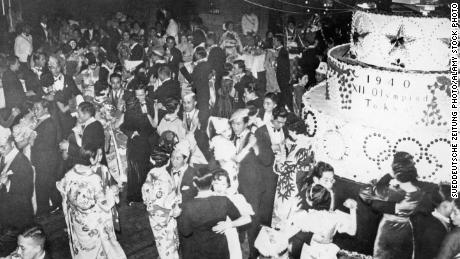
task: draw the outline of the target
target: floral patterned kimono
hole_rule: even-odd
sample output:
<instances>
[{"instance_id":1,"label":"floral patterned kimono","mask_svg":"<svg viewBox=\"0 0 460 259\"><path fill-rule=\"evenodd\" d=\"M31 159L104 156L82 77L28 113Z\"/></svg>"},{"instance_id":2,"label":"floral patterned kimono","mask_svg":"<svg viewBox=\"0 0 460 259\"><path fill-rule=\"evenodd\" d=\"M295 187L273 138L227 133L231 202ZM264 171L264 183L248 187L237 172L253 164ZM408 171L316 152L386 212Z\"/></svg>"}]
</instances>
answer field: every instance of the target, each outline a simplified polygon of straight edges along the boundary
<instances>
[{"instance_id":1,"label":"floral patterned kimono","mask_svg":"<svg viewBox=\"0 0 460 259\"><path fill-rule=\"evenodd\" d=\"M311 146L307 146L310 140L304 139L298 139L295 144L293 144L287 152L287 157L285 161L278 161L275 165L275 172L279 175L274 203L272 223L272 228L279 228L285 221L289 219L293 212L297 210L299 201L296 196L299 192L299 188L297 184L302 173L309 171L310 167L314 165L314 155Z\"/></svg>"},{"instance_id":2,"label":"floral patterned kimono","mask_svg":"<svg viewBox=\"0 0 460 259\"><path fill-rule=\"evenodd\" d=\"M146 205L150 223L159 255L159 259L179 259L179 255L178 250L179 246L179 242L176 217L178 217L180 213L180 209L177 205L181 202L180 193L174 185L174 181L168 172L165 166L158 168L154 168L150 171L142 188L142 194L145 205Z\"/></svg>"},{"instance_id":3,"label":"floral patterned kimono","mask_svg":"<svg viewBox=\"0 0 460 259\"><path fill-rule=\"evenodd\" d=\"M115 204L117 194L110 187L104 194L102 180L99 175L87 166L77 165L69 171L60 182L57 182L57 187L63 197L63 210L69 234L69 243L73 259L122 259L127 258L123 250L117 240L114 229L111 210Z\"/></svg>"}]
</instances>

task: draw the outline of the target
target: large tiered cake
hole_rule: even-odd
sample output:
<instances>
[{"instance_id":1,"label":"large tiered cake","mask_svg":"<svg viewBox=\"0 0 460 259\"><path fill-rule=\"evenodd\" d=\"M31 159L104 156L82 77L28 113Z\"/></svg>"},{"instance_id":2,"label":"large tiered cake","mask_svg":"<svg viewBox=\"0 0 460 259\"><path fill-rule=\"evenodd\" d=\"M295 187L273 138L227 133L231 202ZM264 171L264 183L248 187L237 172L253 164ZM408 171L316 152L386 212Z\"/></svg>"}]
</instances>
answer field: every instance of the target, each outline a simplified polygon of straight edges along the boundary
<instances>
[{"instance_id":1,"label":"large tiered cake","mask_svg":"<svg viewBox=\"0 0 460 259\"><path fill-rule=\"evenodd\" d=\"M448 18L418 17L407 17L356 11L353 16L352 22L351 43L332 48L328 54L328 80L315 87L304 95L305 106L303 114L315 147L317 159L327 162L333 165L338 175L361 182L368 182L390 172L392 156L397 151L407 151L415 156L418 172L421 180L435 182L449 180L449 127L450 113L449 44L450 26Z\"/></svg>"}]
</instances>

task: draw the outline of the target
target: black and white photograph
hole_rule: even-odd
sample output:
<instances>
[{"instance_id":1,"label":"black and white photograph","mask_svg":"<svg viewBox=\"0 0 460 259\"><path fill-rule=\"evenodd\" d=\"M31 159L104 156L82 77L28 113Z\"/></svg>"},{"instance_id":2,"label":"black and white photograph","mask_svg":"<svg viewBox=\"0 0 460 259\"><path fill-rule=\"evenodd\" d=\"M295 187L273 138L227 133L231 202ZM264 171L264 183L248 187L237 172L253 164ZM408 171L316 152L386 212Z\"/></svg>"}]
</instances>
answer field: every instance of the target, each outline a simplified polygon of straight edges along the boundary
<instances>
[{"instance_id":1,"label":"black and white photograph","mask_svg":"<svg viewBox=\"0 0 460 259\"><path fill-rule=\"evenodd\" d=\"M459 37L458 2L451 0L0 0L0 259L460 259L460 208L458 167L459 107L458 92Z\"/></svg>"}]
</instances>

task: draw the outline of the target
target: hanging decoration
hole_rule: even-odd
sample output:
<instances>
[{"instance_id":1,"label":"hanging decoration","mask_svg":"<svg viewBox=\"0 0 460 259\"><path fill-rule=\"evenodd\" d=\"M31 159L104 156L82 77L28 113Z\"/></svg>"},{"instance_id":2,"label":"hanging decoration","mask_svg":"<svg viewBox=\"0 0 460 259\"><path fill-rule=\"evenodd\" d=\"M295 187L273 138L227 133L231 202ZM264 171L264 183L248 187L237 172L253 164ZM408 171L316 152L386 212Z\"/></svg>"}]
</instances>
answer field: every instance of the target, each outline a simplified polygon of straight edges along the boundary
<instances>
[{"instance_id":1,"label":"hanging decoration","mask_svg":"<svg viewBox=\"0 0 460 259\"><path fill-rule=\"evenodd\" d=\"M209 13L212 14L218 14L216 15L220 14L220 10L215 2L215 0L209 0Z\"/></svg>"}]
</instances>

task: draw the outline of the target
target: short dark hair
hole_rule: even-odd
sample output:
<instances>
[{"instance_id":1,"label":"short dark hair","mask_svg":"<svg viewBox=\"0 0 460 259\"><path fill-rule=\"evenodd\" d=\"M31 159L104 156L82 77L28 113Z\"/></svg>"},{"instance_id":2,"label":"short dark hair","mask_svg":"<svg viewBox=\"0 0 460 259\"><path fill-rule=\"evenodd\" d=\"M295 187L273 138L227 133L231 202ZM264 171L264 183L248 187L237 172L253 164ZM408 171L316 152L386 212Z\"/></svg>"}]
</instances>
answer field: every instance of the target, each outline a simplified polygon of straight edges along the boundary
<instances>
[{"instance_id":1,"label":"short dark hair","mask_svg":"<svg viewBox=\"0 0 460 259\"><path fill-rule=\"evenodd\" d=\"M6 62L7 60L7 65L8 67L13 65L17 63L15 62L18 62L18 57L14 56L15 55L11 55L7 57Z\"/></svg>"},{"instance_id":2,"label":"short dark hair","mask_svg":"<svg viewBox=\"0 0 460 259\"><path fill-rule=\"evenodd\" d=\"M228 188L231 184L229 175L227 171L221 168L218 168L212 171L213 176L213 180L217 180L221 177L225 177L228 185Z\"/></svg>"},{"instance_id":3,"label":"short dark hair","mask_svg":"<svg viewBox=\"0 0 460 259\"><path fill-rule=\"evenodd\" d=\"M96 111L95 107L92 103L85 101L78 105L78 109L82 111L84 113L89 113L93 118L95 115Z\"/></svg>"},{"instance_id":4,"label":"short dark hair","mask_svg":"<svg viewBox=\"0 0 460 259\"><path fill-rule=\"evenodd\" d=\"M46 54L42 52L36 52L32 54L32 60L35 62L40 59L40 58L42 55L45 59L46 61Z\"/></svg>"},{"instance_id":5,"label":"short dark hair","mask_svg":"<svg viewBox=\"0 0 460 259\"><path fill-rule=\"evenodd\" d=\"M246 68L245 62L242 60L236 60L232 63L239 66L238 67L242 69L243 70L247 69Z\"/></svg>"},{"instance_id":6,"label":"short dark hair","mask_svg":"<svg viewBox=\"0 0 460 259\"><path fill-rule=\"evenodd\" d=\"M450 185L446 184L440 184L439 187L438 191L434 193L433 192L432 199L431 199L434 206L434 207L438 207L442 202L447 201L452 201L453 199L451 196L451 189Z\"/></svg>"},{"instance_id":7,"label":"short dark hair","mask_svg":"<svg viewBox=\"0 0 460 259\"><path fill-rule=\"evenodd\" d=\"M207 57L207 53L205 49L206 48L200 47L198 47L195 52L196 54L200 59L205 58Z\"/></svg>"},{"instance_id":8,"label":"short dark hair","mask_svg":"<svg viewBox=\"0 0 460 259\"><path fill-rule=\"evenodd\" d=\"M174 113L176 110L180 102L177 99L173 98L168 98L164 101L164 105L168 114Z\"/></svg>"},{"instance_id":9,"label":"short dark hair","mask_svg":"<svg viewBox=\"0 0 460 259\"><path fill-rule=\"evenodd\" d=\"M110 80L113 78L119 78L121 81L122 77L120 74L116 73L112 73L110 76Z\"/></svg>"},{"instance_id":10,"label":"short dark hair","mask_svg":"<svg viewBox=\"0 0 460 259\"><path fill-rule=\"evenodd\" d=\"M272 112L273 118L274 119L276 119L280 117L282 118L286 118L287 120L288 115L288 111L282 106L278 106L274 108Z\"/></svg>"},{"instance_id":11,"label":"short dark hair","mask_svg":"<svg viewBox=\"0 0 460 259\"><path fill-rule=\"evenodd\" d=\"M40 225L31 225L33 226L26 227L26 229L19 235L25 238L30 238L34 240L37 244L38 245L43 249L45 246L46 239L46 235L43 229Z\"/></svg>"},{"instance_id":12,"label":"short dark hair","mask_svg":"<svg viewBox=\"0 0 460 259\"><path fill-rule=\"evenodd\" d=\"M171 72L172 74L171 68L170 70L169 66L165 65L161 65L158 70L158 74L160 77L160 75L164 77L171 77Z\"/></svg>"},{"instance_id":13,"label":"short dark hair","mask_svg":"<svg viewBox=\"0 0 460 259\"><path fill-rule=\"evenodd\" d=\"M199 169L196 176L193 179L193 183L201 190L208 190L210 189L213 178L213 174L211 173L207 167L205 167Z\"/></svg>"},{"instance_id":14,"label":"short dark hair","mask_svg":"<svg viewBox=\"0 0 460 259\"><path fill-rule=\"evenodd\" d=\"M264 99L268 99L267 98L272 100L275 104L278 104L279 102L279 98L278 94L272 92L270 93L265 94Z\"/></svg>"},{"instance_id":15,"label":"short dark hair","mask_svg":"<svg viewBox=\"0 0 460 259\"><path fill-rule=\"evenodd\" d=\"M48 109L48 112L50 107L50 102L47 100L43 98L41 98L37 96L38 97L32 97L30 100L33 104L38 103L39 103L43 106L41 107Z\"/></svg>"},{"instance_id":16,"label":"short dark hair","mask_svg":"<svg viewBox=\"0 0 460 259\"><path fill-rule=\"evenodd\" d=\"M166 43L168 40L172 40L175 44L176 43L175 40L176 39L172 36L167 36L166 39Z\"/></svg>"},{"instance_id":17,"label":"short dark hair","mask_svg":"<svg viewBox=\"0 0 460 259\"><path fill-rule=\"evenodd\" d=\"M250 93L256 93L257 87L255 82L251 82L245 86L245 89Z\"/></svg>"}]
</instances>

